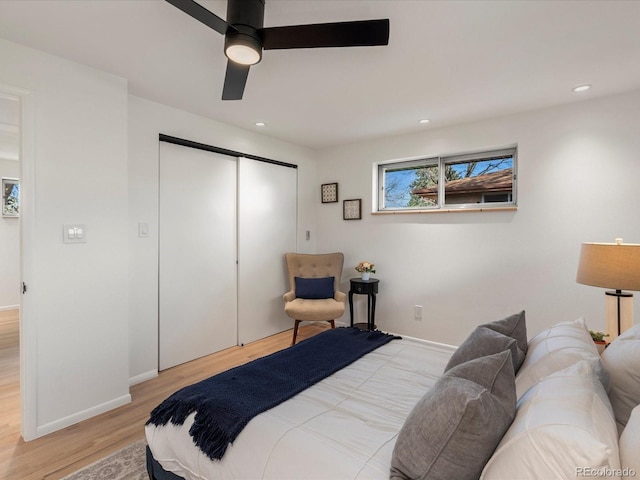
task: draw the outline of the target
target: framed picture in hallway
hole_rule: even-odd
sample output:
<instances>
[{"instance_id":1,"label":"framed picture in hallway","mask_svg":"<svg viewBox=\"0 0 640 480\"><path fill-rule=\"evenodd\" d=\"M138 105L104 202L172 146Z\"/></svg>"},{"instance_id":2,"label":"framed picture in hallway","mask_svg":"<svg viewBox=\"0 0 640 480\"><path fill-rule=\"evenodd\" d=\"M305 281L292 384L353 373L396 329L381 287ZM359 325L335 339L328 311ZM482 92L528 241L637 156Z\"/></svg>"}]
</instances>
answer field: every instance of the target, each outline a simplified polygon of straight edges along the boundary
<instances>
[{"instance_id":1,"label":"framed picture in hallway","mask_svg":"<svg viewBox=\"0 0 640 480\"><path fill-rule=\"evenodd\" d=\"M2 216L7 217L19 217L19 180L15 178L2 178Z\"/></svg>"}]
</instances>

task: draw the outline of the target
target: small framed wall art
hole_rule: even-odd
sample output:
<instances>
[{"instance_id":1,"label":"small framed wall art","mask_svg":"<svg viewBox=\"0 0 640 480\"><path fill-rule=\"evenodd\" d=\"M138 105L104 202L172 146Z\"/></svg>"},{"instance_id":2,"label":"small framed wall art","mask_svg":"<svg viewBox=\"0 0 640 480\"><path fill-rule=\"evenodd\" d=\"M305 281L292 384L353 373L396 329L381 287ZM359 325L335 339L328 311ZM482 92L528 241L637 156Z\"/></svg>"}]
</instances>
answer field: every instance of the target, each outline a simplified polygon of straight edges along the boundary
<instances>
[{"instance_id":1,"label":"small framed wall art","mask_svg":"<svg viewBox=\"0 0 640 480\"><path fill-rule=\"evenodd\" d=\"M361 220L361 199L349 199L343 201L343 220Z\"/></svg>"},{"instance_id":2,"label":"small framed wall art","mask_svg":"<svg viewBox=\"0 0 640 480\"><path fill-rule=\"evenodd\" d=\"M2 216L7 217L19 217L19 180L16 178L2 178Z\"/></svg>"},{"instance_id":3,"label":"small framed wall art","mask_svg":"<svg viewBox=\"0 0 640 480\"><path fill-rule=\"evenodd\" d=\"M322 203L338 203L338 183L330 183L326 184L321 184L321 199Z\"/></svg>"}]
</instances>

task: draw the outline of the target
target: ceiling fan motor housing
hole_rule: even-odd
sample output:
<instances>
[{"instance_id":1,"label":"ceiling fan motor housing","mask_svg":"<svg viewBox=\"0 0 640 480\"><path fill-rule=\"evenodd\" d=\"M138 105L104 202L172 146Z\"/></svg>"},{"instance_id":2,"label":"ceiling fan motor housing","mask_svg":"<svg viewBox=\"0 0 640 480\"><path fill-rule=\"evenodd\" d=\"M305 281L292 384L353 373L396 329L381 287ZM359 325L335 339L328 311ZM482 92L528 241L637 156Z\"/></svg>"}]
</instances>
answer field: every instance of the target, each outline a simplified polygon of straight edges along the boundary
<instances>
[{"instance_id":1,"label":"ceiling fan motor housing","mask_svg":"<svg viewBox=\"0 0 640 480\"><path fill-rule=\"evenodd\" d=\"M258 53L259 57L257 63L261 60L263 47L262 40L258 32L263 26L264 22L264 9L265 5L264 0L229 0L227 7L227 14L226 18L227 24L234 28L228 29L225 35L225 53L230 46L241 45L248 47Z\"/></svg>"}]
</instances>

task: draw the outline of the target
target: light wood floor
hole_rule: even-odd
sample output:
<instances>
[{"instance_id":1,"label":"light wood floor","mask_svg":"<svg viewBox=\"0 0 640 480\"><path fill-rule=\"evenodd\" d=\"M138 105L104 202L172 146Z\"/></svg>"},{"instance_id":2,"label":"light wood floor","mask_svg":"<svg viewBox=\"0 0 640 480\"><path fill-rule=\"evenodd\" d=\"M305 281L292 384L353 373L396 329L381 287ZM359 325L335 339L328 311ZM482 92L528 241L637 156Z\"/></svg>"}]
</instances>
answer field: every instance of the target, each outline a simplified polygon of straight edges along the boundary
<instances>
[{"instance_id":1,"label":"light wood floor","mask_svg":"<svg viewBox=\"0 0 640 480\"><path fill-rule=\"evenodd\" d=\"M151 410L175 390L235 366L282 349L290 345L292 332L287 331L241 347L234 347L162 372L158 377L130 388L133 401L127 405L30 442L24 442L20 435L19 364L18 344L18 311L0 311L0 480L57 480L135 441L144 437L144 425ZM322 322L303 327L299 333L299 340L312 336L329 326Z\"/></svg>"}]
</instances>

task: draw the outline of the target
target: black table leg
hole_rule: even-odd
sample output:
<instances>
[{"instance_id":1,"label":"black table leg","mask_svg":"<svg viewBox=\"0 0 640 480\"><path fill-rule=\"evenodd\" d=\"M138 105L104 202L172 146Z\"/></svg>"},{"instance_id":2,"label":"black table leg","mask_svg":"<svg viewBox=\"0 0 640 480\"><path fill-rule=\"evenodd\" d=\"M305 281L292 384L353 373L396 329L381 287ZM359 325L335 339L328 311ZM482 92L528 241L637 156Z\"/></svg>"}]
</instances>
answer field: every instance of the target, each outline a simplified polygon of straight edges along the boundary
<instances>
[{"instance_id":1,"label":"black table leg","mask_svg":"<svg viewBox=\"0 0 640 480\"><path fill-rule=\"evenodd\" d=\"M353 312L353 292L351 289L348 294L349 296L350 317L350 326L352 327L354 326L354 322L353 317L354 317Z\"/></svg>"},{"instance_id":2,"label":"black table leg","mask_svg":"<svg viewBox=\"0 0 640 480\"><path fill-rule=\"evenodd\" d=\"M376 330L375 319L376 297L376 293L372 293L371 296L372 310L371 308L370 330Z\"/></svg>"}]
</instances>

